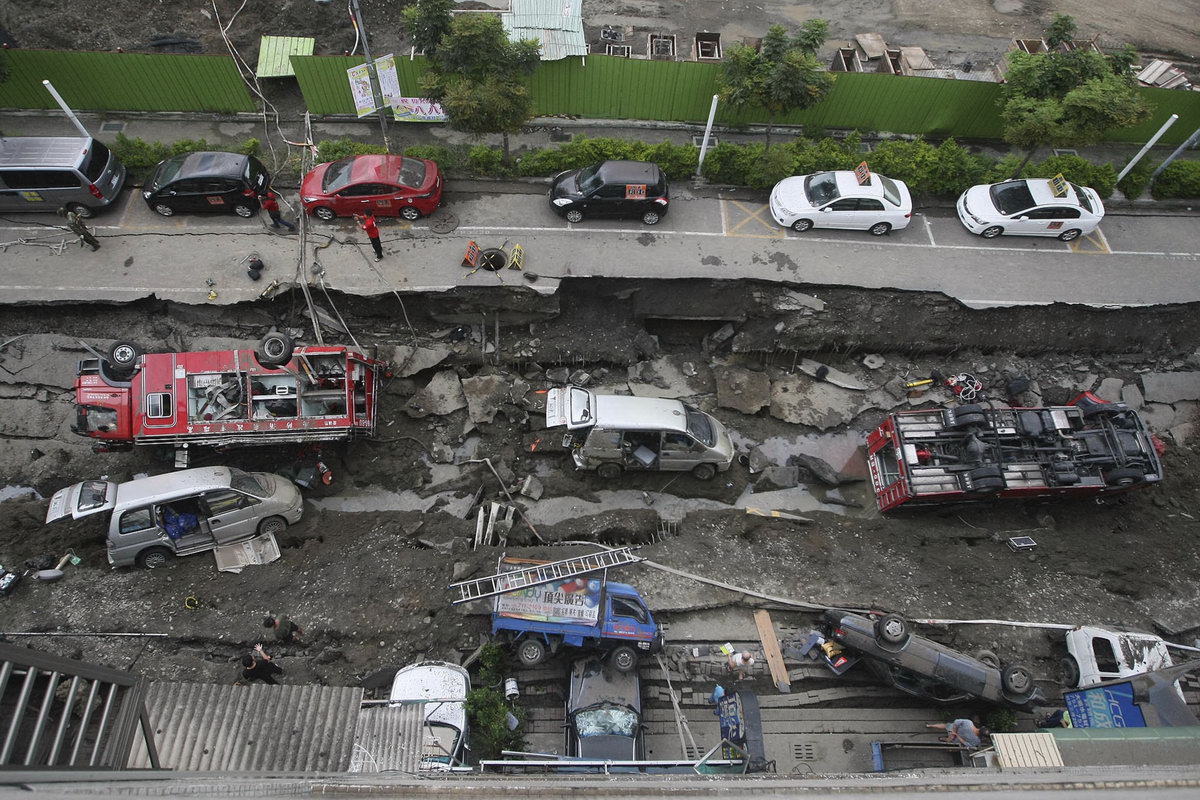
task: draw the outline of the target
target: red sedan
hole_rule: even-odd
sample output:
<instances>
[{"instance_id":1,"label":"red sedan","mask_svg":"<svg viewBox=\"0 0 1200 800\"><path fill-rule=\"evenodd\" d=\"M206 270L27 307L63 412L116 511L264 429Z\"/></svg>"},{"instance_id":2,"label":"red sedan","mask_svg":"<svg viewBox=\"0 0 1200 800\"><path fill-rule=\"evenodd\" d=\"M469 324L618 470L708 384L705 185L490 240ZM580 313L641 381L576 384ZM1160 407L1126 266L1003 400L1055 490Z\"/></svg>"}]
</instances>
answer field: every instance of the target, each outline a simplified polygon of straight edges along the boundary
<instances>
[{"instance_id":1,"label":"red sedan","mask_svg":"<svg viewBox=\"0 0 1200 800\"><path fill-rule=\"evenodd\" d=\"M360 155L318 165L304 177L301 187L301 201L306 211L322 220L331 220L339 216L350 216L370 209L379 216L398 216L411 221L431 213L441 204L443 181L438 165L430 160L391 155Z\"/></svg>"}]
</instances>

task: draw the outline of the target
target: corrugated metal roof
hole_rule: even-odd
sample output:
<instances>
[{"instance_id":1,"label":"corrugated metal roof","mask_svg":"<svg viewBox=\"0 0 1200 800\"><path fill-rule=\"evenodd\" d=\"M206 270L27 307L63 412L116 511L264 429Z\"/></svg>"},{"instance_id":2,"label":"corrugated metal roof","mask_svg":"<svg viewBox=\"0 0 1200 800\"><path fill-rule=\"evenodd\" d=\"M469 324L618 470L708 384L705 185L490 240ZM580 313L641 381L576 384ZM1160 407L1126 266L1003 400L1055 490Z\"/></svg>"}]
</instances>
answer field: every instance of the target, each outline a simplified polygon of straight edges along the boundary
<instances>
[{"instance_id":1,"label":"corrugated metal roof","mask_svg":"<svg viewBox=\"0 0 1200 800\"><path fill-rule=\"evenodd\" d=\"M541 44L541 60L546 61L559 60L566 57L587 55L588 50L584 35L580 0L513 0L510 12L501 14L502 23L512 39L538 39Z\"/></svg>"},{"instance_id":2,"label":"corrugated metal roof","mask_svg":"<svg viewBox=\"0 0 1200 800\"><path fill-rule=\"evenodd\" d=\"M290 62L290 55L313 55L316 38L304 37L262 36L260 41L259 56L255 74L260 78L277 77L291 77L295 74Z\"/></svg>"},{"instance_id":3,"label":"corrugated metal roof","mask_svg":"<svg viewBox=\"0 0 1200 800\"><path fill-rule=\"evenodd\" d=\"M354 751L349 768L350 772L372 772L395 771L414 773L419 771L424 741L424 713L422 704L416 703L399 706L382 706L361 708L354 738Z\"/></svg>"},{"instance_id":4,"label":"corrugated metal roof","mask_svg":"<svg viewBox=\"0 0 1200 800\"><path fill-rule=\"evenodd\" d=\"M346 771L350 765L355 729L363 695L362 688L307 685L255 685L245 686L159 682L149 685L146 704L162 767L169 769L207 771ZM130 762L130 768L149 767L144 746L136 744Z\"/></svg>"}]
</instances>

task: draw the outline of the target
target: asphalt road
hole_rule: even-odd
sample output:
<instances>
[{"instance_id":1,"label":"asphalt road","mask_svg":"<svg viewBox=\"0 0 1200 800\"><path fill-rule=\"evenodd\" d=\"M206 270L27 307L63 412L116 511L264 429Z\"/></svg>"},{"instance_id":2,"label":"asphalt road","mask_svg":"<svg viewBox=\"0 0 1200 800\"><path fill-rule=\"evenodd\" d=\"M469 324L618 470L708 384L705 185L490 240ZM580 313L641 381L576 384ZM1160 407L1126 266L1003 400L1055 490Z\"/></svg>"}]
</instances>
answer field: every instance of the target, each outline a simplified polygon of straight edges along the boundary
<instances>
[{"instance_id":1,"label":"asphalt road","mask_svg":"<svg viewBox=\"0 0 1200 800\"><path fill-rule=\"evenodd\" d=\"M793 283L941 292L973 307L1066 303L1113 307L1200 301L1200 216L1108 216L1097 233L1068 244L1052 239L1009 237L986 241L967 233L953 215L918 213L908 228L880 238L861 232L815 230L802 235L775 225L764 203L728 198L698 198L676 190L670 213L657 227L624 220L588 220L572 226L553 213L542 194L447 194L447 204L434 217L411 224L395 219L380 223L387 257L377 265L351 220L309 221L310 246L335 242L305 255L302 269L297 236L277 234L260 221L221 216L158 217L135 194L93 221L103 246L97 253L73 244L58 252L66 232L50 228L59 218L46 214L6 215L0 222L0 295L6 303L128 301L147 296L192 303L252 301L271 280L290 281L319 261L329 287L356 294L444 291L457 286L523 285L553 293L558 282L544 279L531 284L509 269L494 273L460 267L469 240L485 248L520 242L526 253L525 269L543 276L752 279ZM241 266L252 252L268 264L263 283L251 283ZM449 214L459 225L448 233L435 233L430 224Z\"/></svg>"}]
</instances>

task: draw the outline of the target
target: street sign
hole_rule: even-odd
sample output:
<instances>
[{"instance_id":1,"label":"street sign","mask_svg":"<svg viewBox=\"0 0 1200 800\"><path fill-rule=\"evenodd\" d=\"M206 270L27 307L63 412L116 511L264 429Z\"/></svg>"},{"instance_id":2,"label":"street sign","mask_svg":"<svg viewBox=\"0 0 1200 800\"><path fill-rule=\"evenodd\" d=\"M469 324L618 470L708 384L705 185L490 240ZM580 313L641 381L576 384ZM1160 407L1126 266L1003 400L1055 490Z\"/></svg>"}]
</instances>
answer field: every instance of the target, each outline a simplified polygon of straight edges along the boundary
<instances>
[{"instance_id":1,"label":"street sign","mask_svg":"<svg viewBox=\"0 0 1200 800\"><path fill-rule=\"evenodd\" d=\"M393 107L401 100L402 93L397 72L395 60L391 53L375 60L375 66L383 102L386 106Z\"/></svg>"},{"instance_id":2,"label":"street sign","mask_svg":"<svg viewBox=\"0 0 1200 800\"><path fill-rule=\"evenodd\" d=\"M1050 183L1052 190L1053 196L1058 197L1065 197L1068 192L1068 183L1062 173L1060 173L1050 179Z\"/></svg>"},{"instance_id":3,"label":"street sign","mask_svg":"<svg viewBox=\"0 0 1200 800\"><path fill-rule=\"evenodd\" d=\"M478 267L481 254L481 250L475 241L471 239L468 243L461 266L466 267Z\"/></svg>"},{"instance_id":4,"label":"street sign","mask_svg":"<svg viewBox=\"0 0 1200 800\"><path fill-rule=\"evenodd\" d=\"M865 160L856 167L854 173L859 185L868 185L871 180L871 175L869 167Z\"/></svg>"},{"instance_id":5,"label":"street sign","mask_svg":"<svg viewBox=\"0 0 1200 800\"><path fill-rule=\"evenodd\" d=\"M377 109L372 88L368 64L363 64L348 69L347 74L358 118L367 116Z\"/></svg>"},{"instance_id":6,"label":"street sign","mask_svg":"<svg viewBox=\"0 0 1200 800\"><path fill-rule=\"evenodd\" d=\"M426 98L401 97L391 105L396 122L446 122L448 118L440 105Z\"/></svg>"}]
</instances>

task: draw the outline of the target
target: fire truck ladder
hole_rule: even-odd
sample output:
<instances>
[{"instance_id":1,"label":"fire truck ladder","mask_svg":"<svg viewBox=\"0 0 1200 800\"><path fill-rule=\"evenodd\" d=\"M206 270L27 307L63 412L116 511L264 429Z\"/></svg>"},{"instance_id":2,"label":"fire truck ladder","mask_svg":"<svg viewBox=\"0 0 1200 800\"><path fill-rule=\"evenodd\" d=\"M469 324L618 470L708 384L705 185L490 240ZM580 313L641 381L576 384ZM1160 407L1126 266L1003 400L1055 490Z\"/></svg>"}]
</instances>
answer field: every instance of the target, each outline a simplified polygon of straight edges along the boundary
<instances>
[{"instance_id":1,"label":"fire truck ladder","mask_svg":"<svg viewBox=\"0 0 1200 800\"><path fill-rule=\"evenodd\" d=\"M460 597L452 601L453 605L498 595L587 573L637 562L643 560L632 553L633 547L625 547L534 566L481 578L450 584L450 589L459 591Z\"/></svg>"}]
</instances>

